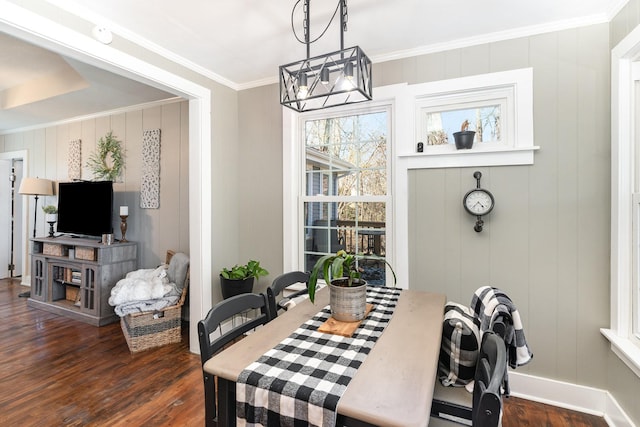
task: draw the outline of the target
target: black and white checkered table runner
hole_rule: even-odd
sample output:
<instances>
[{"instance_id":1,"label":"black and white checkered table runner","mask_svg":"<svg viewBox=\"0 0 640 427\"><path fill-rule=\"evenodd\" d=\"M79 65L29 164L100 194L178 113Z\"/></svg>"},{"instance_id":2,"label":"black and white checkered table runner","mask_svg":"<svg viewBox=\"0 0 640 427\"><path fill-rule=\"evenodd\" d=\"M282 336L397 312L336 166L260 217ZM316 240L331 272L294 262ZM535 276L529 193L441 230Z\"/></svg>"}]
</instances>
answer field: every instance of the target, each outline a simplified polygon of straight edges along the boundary
<instances>
[{"instance_id":1,"label":"black and white checkered table runner","mask_svg":"<svg viewBox=\"0 0 640 427\"><path fill-rule=\"evenodd\" d=\"M352 378L381 335L392 316L400 295L400 289L380 287L367 287L367 301L375 306L350 338L318 332L318 328L331 316L328 306L297 329L287 338L247 367L239 376L236 386L236 410L238 426L335 426L337 403Z\"/></svg>"}]
</instances>

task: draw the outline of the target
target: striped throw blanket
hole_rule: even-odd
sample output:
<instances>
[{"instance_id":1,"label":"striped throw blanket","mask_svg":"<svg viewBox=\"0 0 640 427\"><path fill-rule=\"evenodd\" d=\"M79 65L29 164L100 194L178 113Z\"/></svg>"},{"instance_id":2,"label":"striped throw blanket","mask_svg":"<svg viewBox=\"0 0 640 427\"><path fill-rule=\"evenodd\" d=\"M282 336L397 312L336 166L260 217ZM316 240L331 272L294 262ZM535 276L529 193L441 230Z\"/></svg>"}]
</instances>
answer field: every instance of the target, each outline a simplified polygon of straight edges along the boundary
<instances>
[{"instance_id":1,"label":"striped throw blanket","mask_svg":"<svg viewBox=\"0 0 640 427\"><path fill-rule=\"evenodd\" d=\"M494 324L501 316L506 322L507 326L504 340L507 347L509 363L511 368L524 365L530 361L533 355L527 343L524 333L522 321L519 313L516 307L510 298L503 292L496 288L488 286L484 286L476 290L472 298L471 307L476 316L480 321L480 340L482 340L482 334L488 330L493 330Z\"/></svg>"}]
</instances>

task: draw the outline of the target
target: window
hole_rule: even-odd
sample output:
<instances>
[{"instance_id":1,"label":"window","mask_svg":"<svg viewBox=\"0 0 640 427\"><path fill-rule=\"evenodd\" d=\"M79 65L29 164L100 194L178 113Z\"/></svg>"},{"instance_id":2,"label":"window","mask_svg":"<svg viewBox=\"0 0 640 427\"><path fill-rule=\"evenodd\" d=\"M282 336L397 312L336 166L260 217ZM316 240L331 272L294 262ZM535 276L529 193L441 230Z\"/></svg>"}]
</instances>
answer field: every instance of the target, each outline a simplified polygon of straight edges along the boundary
<instances>
[{"instance_id":1,"label":"window","mask_svg":"<svg viewBox=\"0 0 640 427\"><path fill-rule=\"evenodd\" d=\"M391 248L387 245L391 204L390 178L391 150L391 113L388 105L336 109L298 115L296 119L297 139L294 145L299 148L298 174L300 182L295 210L298 214L297 234L299 251L295 268L310 271L318 258L322 255L344 250L350 253L370 255L386 259ZM370 259L365 259L358 262L363 276L369 283L382 285L386 284L386 263Z\"/></svg>"},{"instance_id":2,"label":"window","mask_svg":"<svg viewBox=\"0 0 640 427\"><path fill-rule=\"evenodd\" d=\"M502 131L502 113L503 107L502 103L495 103L459 106L462 108L441 111L426 109L422 112L425 116L422 122L425 127L421 133L425 138L427 146L454 144L454 133L462 130L470 126L469 130L475 129L476 135L474 143L503 143Z\"/></svg>"},{"instance_id":3,"label":"window","mask_svg":"<svg viewBox=\"0 0 640 427\"><path fill-rule=\"evenodd\" d=\"M509 102L513 95L513 88L509 87L498 90L477 90L471 95L465 94L443 97L428 97L418 102L419 126L418 139L425 141L428 150L434 150L442 146L453 149L454 143L454 133L462 130L464 125L468 126L468 130L475 131L474 147L478 149L480 143L483 148L493 147L497 148L502 147L506 148L513 139L513 125L510 121L514 115L509 113ZM507 134L507 130L512 134Z\"/></svg>"},{"instance_id":4,"label":"window","mask_svg":"<svg viewBox=\"0 0 640 427\"><path fill-rule=\"evenodd\" d=\"M413 100L415 123L415 136L400 148L400 156L407 160L409 169L476 166L519 165L533 164L533 154L539 147L533 145L533 71L529 68L431 82L409 86L407 90ZM472 149L457 150L455 145L453 133L462 130L464 124L469 127L464 130L475 131L474 142ZM418 143L423 143L423 153L416 149Z\"/></svg>"},{"instance_id":5,"label":"window","mask_svg":"<svg viewBox=\"0 0 640 427\"><path fill-rule=\"evenodd\" d=\"M611 98L612 124L612 187L611 271L611 324L609 329L601 329L602 334L610 340L612 351L633 371L640 377L640 178L640 141L638 112L640 107L640 27L633 31L612 50L612 94Z\"/></svg>"}]
</instances>

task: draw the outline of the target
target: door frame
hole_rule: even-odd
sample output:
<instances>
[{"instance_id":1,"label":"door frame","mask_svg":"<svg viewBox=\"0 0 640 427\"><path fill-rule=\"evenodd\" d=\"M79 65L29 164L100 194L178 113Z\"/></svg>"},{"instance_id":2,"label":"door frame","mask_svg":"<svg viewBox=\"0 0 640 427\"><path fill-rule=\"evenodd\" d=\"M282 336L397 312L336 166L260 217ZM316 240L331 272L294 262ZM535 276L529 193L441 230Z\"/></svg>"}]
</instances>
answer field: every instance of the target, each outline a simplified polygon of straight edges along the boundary
<instances>
[{"instance_id":1,"label":"door frame","mask_svg":"<svg viewBox=\"0 0 640 427\"><path fill-rule=\"evenodd\" d=\"M212 184L211 161L212 131L211 127L212 93L209 88L112 47L101 43L89 36L8 1L0 0L0 8L3 12L0 18L0 30L39 46L97 67L175 94L189 100L189 216L190 296L189 306L190 328L190 352L199 353L197 327L197 322L204 317L211 306L212 296L212 213Z\"/></svg>"},{"instance_id":2,"label":"door frame","mask_svg":"<svg viewBox=\"0 0 640 427\"><path fill-rule=\"evenodd\" d=\"M30 286L30 277L27 277L27 266L29 254L28 235L27 231L28 221L28 197L22 197L22 226L21 230L14 230L14 236L19 237L21 242L21 254L19 255L21 259L21 284L23 285ZM28 150L17 150L19 151L4 152L0 153L0 160L16 160L21 159L23 163L23 176L28 176Z\"/></svg>"}]
</instances>

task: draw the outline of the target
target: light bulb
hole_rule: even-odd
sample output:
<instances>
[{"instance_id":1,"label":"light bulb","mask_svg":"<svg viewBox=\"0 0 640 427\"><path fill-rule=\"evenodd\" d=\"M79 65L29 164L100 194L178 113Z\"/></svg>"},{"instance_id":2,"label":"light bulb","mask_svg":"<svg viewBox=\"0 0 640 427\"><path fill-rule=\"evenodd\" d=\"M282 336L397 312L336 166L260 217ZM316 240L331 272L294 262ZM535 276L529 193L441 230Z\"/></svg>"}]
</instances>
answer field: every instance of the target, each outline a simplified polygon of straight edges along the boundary
<instances>
[{"instance_id":1,"label":"light bulb","mask_svg":"<svg viewBox=\"0 0 640 427\"><path fill-rule=\"evenodd\" d=\"M344 78L341 85L342 90L350 90L354 89L355 86L353 82L353 65L351 62L347 62L344 67Z\"/></svg>"},{"instance_id":2,"label":"light bulb","mask_svg":"<svg viewBox=\"0 0 640 427\"><path fill-rule=\"evenodd\" d=\"M307 78L306 74L303 73L299 75L298 95L298 99L299 98L303 99L307 97L308 93Z\"/></svg>"}]
</instances>

